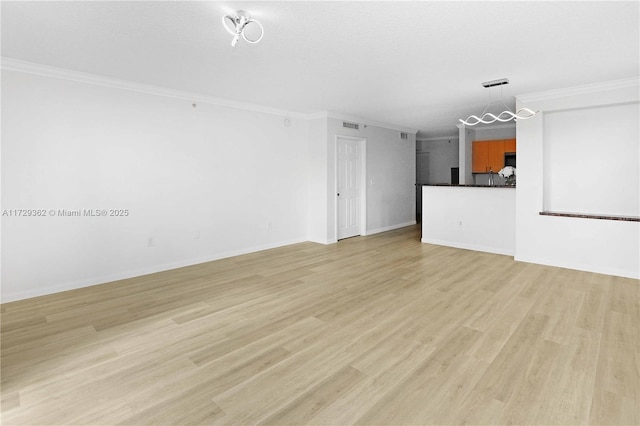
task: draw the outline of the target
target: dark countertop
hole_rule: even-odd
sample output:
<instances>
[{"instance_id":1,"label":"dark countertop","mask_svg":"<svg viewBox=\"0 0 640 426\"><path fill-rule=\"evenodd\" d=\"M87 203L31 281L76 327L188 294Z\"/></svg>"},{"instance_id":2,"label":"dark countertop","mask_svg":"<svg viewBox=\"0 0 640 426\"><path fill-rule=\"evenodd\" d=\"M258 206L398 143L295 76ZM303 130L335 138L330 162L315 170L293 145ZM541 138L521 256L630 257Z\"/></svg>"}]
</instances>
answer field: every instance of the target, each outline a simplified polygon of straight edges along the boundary
<instances>
[{"instance_id":1,"label":"dark countertop","mask_svg":"<svg viewBox=\"0 0 640 426\"><path fill-rule=\"evenodd\" d=\"M543 211L538 213L539 215L548 216L564 217L575 218L591 219L610 220L625 221L636 222L640 222L640 217L632 216L601 215L574 213L553 212L547 211Z\"/></svg>"},{"instance_id":2,"label":"dark countertop","mask_svg":"<svg viewBox=\"0 0 640 426\"><path fill-rule=\"evenodd\" d=\"M418 186L422 186L443 187L467 187L490 188L511 188L515 189L516 187L517 186L499 185L490 186L488 185L464 184L415 184Z\"/></svg>"}]
</instances>

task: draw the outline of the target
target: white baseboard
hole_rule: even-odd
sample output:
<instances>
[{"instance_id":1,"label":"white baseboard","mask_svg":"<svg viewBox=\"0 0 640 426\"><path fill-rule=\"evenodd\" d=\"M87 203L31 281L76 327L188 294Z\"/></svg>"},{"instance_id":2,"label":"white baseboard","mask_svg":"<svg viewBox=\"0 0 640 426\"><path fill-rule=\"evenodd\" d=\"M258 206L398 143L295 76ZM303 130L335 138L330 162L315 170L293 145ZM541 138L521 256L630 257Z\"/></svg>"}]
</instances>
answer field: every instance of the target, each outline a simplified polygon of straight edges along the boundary
<instances>
[{"instance_id":1,"label":"white baseboard","mask_svg":"<svg viewBox=\"0 0 640 426\"><path fill-rule=\"evenodd\" d=\"M515 251L503 248L499 248L475 244L464 243L449 241L427 238L422 237L421 242L425 243L450 247L478 251L485 252L502 255L513 256Z\"/></svg>"},{"instance_id":2,"label":"white baseboard","mask_svg":"<svg viewBox=\"0 0 640 426\"><path fill-rule=\"evenodd\" d=\"M241 249L218 253L206 256L151 266L134 270L123 271L105 275L96 276L80 280L58 284L47 287L18 292L2 293L0 302L4 303L36 297L117 281L194 265L231 257L309 241L305 239L297 239L295 240L282 241ZM389 226L368 231L366 235L370 235L409 226L416 225L415 221ZM317 243L324 244L332 244L338 242L334 240L329 240L325 242L314 241Z\"/></svg>"},{"instance_id":3,"label":"white baseboard","mask_svg":"<svg viewBox=\"0 0 640 426\"><path fill-rule=\"evenodd\" d=\"M365 235L371 235L384 232L401 228L409 226L416 225L417 223L415 220L413 221L407 222L399 224L393 225L388 226L371 230L367 230Z\"/></svg>"},{"instance_id":4,"label":"white baseboard","mask_svg":"<svg viewBox=\"0 0 640 426\"><path fill-rule=\"evenodd\" d=\"M159 265L155 265L130 271L116 272L118 273L92 277L86 279L78 280L35 290L31 290L6 294L2 294L1 302L4 303L52 294L111 282L170 270L227 258L242 255L304 242L307 240L289 240L261 245L248 248L214 254L197 258L187 259Z\"/></svg>"},{"instance_id":5,"label":"white baseboard","mask_svg":"<svg viewBox=\"0 0 640 426\"><path fill-rule=\"evenodd\" d=\"M515 259L517 261L536 264L563 268L575 270L622 277L636 279L640 279L640 271L636 270L629 270L614 268L604 267L600 265L558 262L557 260L552 260L538 257L522 256L516 256Z\"/></svg>"}]
</instances>

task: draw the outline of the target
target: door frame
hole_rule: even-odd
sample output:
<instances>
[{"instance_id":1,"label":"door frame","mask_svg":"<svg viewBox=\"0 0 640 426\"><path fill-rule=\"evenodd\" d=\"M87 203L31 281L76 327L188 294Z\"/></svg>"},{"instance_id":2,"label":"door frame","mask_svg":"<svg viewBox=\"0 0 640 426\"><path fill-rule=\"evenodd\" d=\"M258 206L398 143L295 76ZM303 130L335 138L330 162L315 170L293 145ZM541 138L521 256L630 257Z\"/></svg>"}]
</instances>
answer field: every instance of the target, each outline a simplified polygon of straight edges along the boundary
<instances>
[{"instance_id":1,"label":"door frame","mask_svg":"<svg viewBox=\"0 0 640 426\"><path fill-rule=\"evenodd\" d=\"M334 192L333 190L334 198L334 241L338 241L338 204L337 200L338 184L338 139L345 139L359 142L360 150L360 204L359 231L361 236L366 236L366 220L367 216L366 211L366 195L367 191L366 168L366 138L341 135L336 134L334 138Z\"/></svg>"}]
</instances>

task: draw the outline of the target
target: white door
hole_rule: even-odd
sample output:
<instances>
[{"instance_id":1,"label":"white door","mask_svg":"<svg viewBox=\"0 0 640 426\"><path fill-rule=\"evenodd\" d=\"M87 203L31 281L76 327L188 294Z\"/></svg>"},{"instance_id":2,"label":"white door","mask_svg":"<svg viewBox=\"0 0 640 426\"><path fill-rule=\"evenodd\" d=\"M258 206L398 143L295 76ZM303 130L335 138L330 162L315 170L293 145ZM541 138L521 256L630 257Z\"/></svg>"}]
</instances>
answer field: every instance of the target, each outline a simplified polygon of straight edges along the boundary
<instances>
[{"instance_id":1,"label":"white door","mask_svg":"<svg viewBox=\"0 0 640 426\"><path fill-rule=\"evenodd\" d=\"M338 169L337 178L337 208L338 214L337 227L337 238L342 239L354 236L360 235L360 215L361 179L361 141L355 140L337 138L337 165Z\"/></svg>"}]
</instances>

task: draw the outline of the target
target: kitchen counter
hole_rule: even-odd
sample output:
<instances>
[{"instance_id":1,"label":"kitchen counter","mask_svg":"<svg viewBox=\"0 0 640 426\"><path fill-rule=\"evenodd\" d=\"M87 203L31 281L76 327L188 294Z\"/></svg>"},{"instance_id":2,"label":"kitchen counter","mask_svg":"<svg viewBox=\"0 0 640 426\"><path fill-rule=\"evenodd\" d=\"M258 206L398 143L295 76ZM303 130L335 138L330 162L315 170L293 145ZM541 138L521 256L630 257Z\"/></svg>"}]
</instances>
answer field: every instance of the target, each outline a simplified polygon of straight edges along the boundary
<instances>
[{"instance_id":1,"label":"kitchen counter","mask_svg":"<svg viewBox=\"0 0 640 426\"><path fill-rule=\"evenodd\" d=\"M585 214L579 213L569 213L557 212L543 211L538 214L545 216L567 217L572 218L594 219L605 220L627 221L634 222L640 222L640 217L634 216L626 216L604 215Z\"/></svg>"},{"instance_id":2,"label":"kitchen counter","mask_svg":"<svg viewBox=\"0 0 640 426\"><path fill-rule=\"evenodd\" d=\"M416 184L425 187L425 186L430 187L469 187L490 188L516 188L516 186L502 185L496 185L492 186L488 185L464 184L447 184L444 183L440 184Z\"/></svg>"},{"instance_id":3,"label":"kitchen counter","mask_svg":"<svg viewBox=\"0 0 640 426\"><path fill-rule=\"evenodd\" d=\"M427 243L513 256L515 252L515 191L493 190L500 188L516 189L511 186L453 185L437 185L422 185L422 242Z\"/></svg>"}]
</instances>

